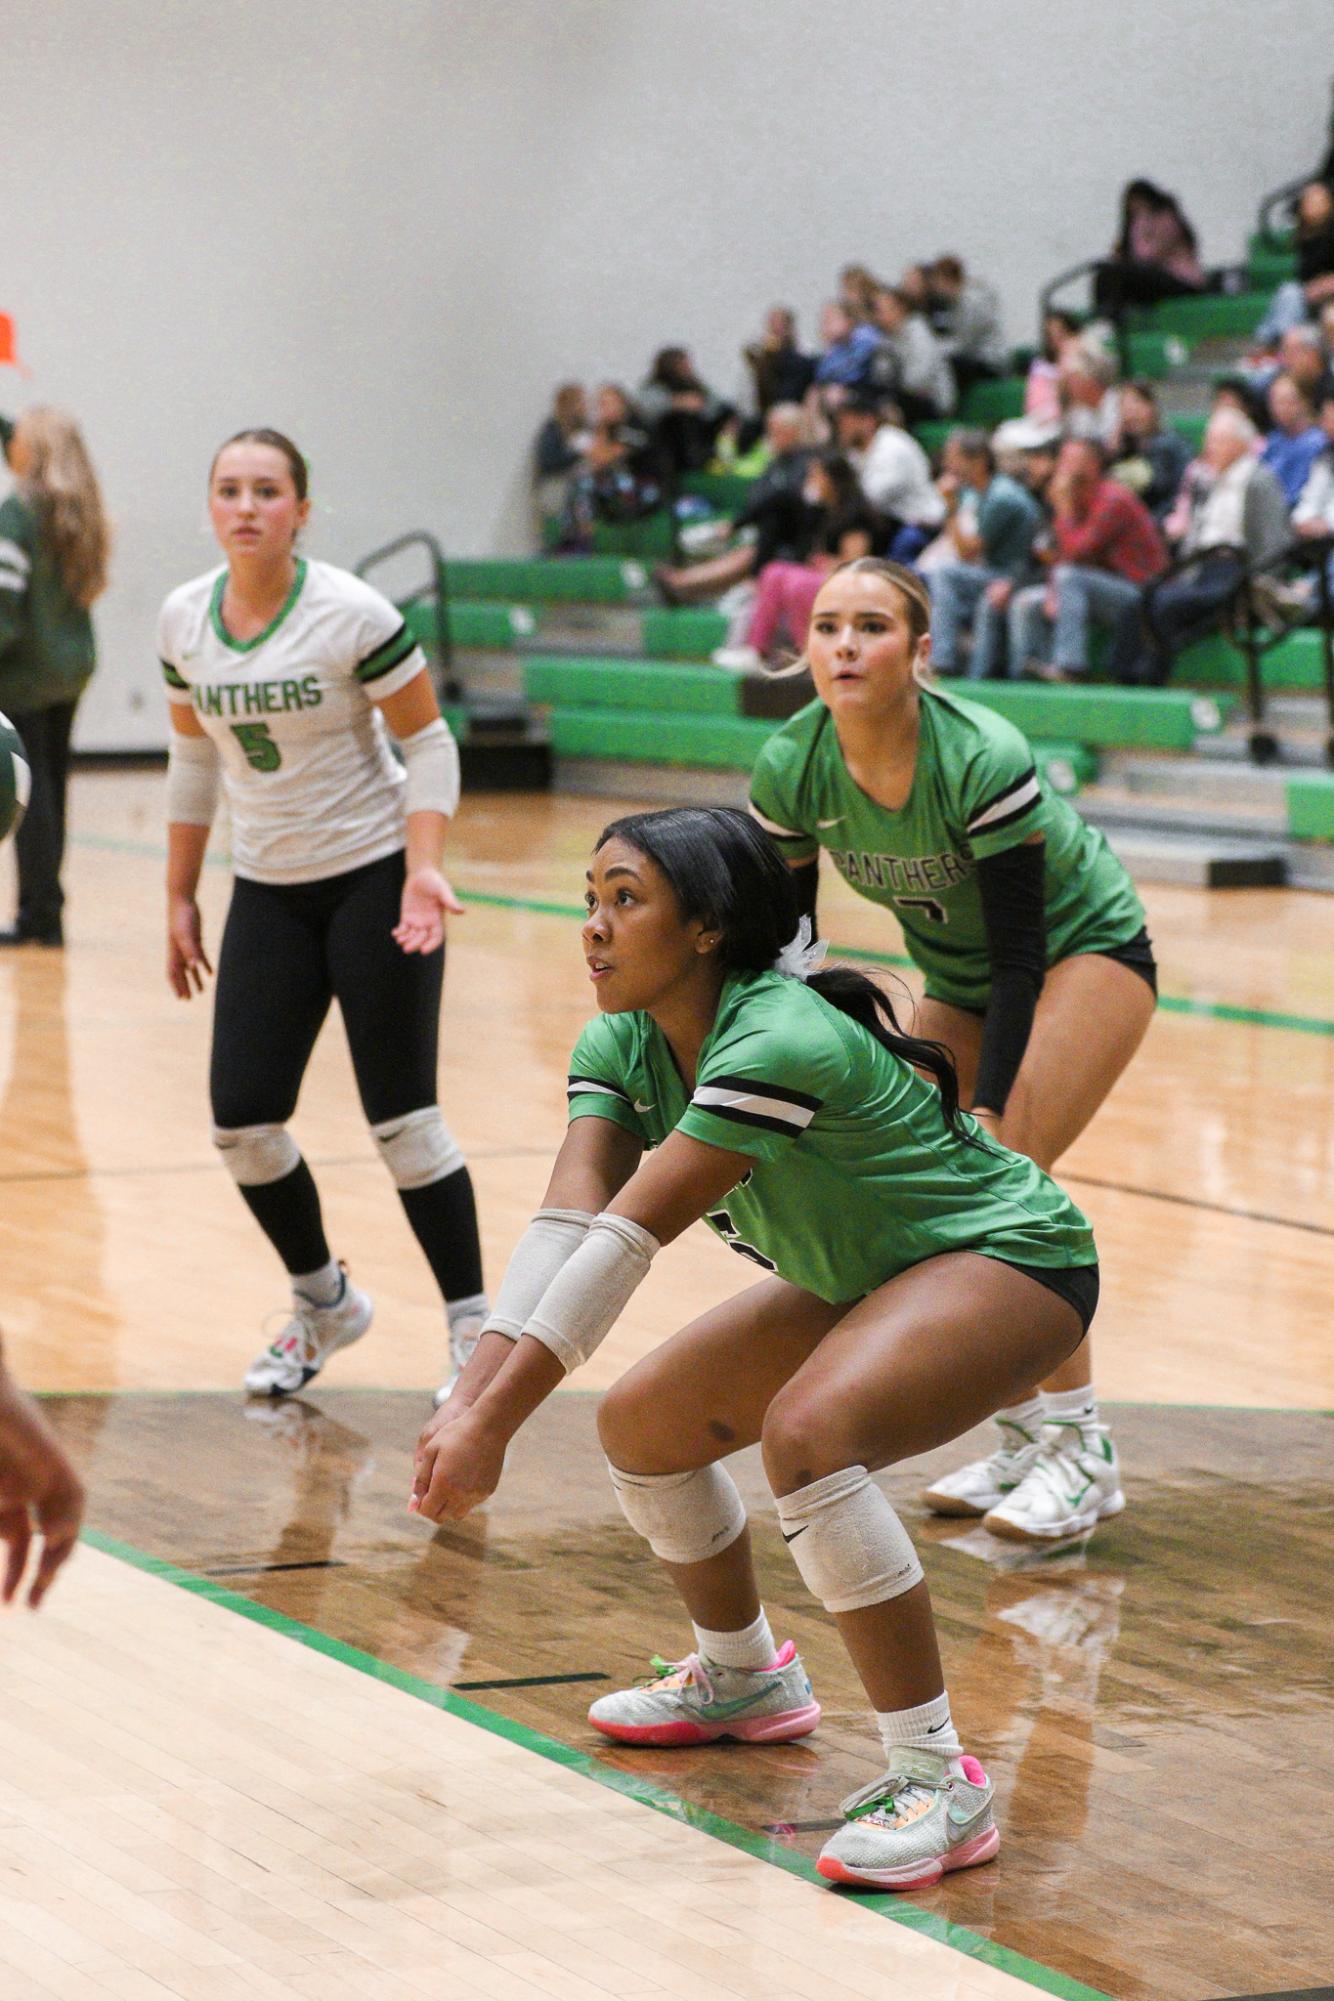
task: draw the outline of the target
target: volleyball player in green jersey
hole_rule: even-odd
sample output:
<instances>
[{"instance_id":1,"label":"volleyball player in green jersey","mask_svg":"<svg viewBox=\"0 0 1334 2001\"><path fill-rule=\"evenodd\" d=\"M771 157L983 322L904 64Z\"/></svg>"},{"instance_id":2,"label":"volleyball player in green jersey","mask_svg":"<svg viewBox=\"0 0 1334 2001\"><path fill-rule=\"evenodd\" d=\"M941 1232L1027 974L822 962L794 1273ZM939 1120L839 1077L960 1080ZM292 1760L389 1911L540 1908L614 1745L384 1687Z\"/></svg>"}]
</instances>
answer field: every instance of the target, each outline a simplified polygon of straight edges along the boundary
<instances>
[{"instance_id":1,"label":"volleyball player in green jersey","mask_svg":"<svg viewBox=\"0 0 1334 2001\"><path fill-rule=\"evenodd\" d=\"M759 1441L785 1540L809 1589L833 1614L876 1714L888 1770L843 1803L848 1820L822 1851L820 1871L834 1881L904 1889L992 1857L998 1847L989 1779L954 1731L923 1572L907 1534L870 1472L954 1438L1063 1360L1082 1338L1097 1299L1096 1253L1087 1221L1049 1177L959 1112L954 1071L942 1048L900 1032L881 990L852 968L819 970L799 933L796 887L774 846L747 815L725 809L683 809L624 818L604 831L592 861L582 942L601 1013L580 1036L570 1076L570 1124L541 1209L516 1248L474 1356L418 1446L412 1504L430 1521L462 1517L495 1489L516 1429L611 1328L659 1249L700 1218L766 1275L643 1358L602 1400L598 1428L622 1511L665 1564L694 1624L695 1650L650 1684L599 1698L589 1719L603 1734L632 1745L791 1740L813 1731L821 1713L791 1642L777 1649L757 1592L743 1507L722 1459Z\"/></svg>"},{"instance_id":2,"label":"volleyball player in green jersey","mask_svg":"<svg viewBox=\"0 0 1334 2001\"><path fill-rule=\"evenodd\" d=\"M1130 879L1105 842L1038 775L1028 742L1007 720L921 680L929 659L929 599L918 579L897 565L866 557L835 571L816 600L806 649L818 697L764 744L752 776L751 809L793 868L802 905L813 917L820 850L859 894L892 910L926 985L916 1030L949 1048L965 1104L1006 1143L1049 1171L1086 1126L1134 1054L1155 1010L1156 976L1143 910ZM999 1449L936 1481L924 1497L938 1513L983 1517L990 1531L1016 1540L1053 1541L1080 1535L1125 1506L1114 1444L1099 1416L1086 1342L1053 1374L998 1414Z\"/></svg>"}]
</instances>

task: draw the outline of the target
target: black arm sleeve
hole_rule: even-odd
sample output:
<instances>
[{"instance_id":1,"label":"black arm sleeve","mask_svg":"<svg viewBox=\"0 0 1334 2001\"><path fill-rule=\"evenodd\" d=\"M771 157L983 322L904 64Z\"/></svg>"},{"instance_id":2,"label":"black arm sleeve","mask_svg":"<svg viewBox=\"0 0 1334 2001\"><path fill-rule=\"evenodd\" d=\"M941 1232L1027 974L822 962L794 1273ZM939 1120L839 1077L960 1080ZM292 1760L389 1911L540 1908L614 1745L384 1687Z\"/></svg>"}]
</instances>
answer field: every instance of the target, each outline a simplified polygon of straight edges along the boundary
<instances>
[{"instance_id":1,"label":"black arm sleeve","mask_svg":"<svg viewBox=\"0 0 1334 2001\"><path fill-rule=\"evenodd\" d=\"M800 915L810 918L812 942L818 936L816 906L818 886L819 862L818 856L791 869L792 882L797 894Z\"/></svg>"},{"instance_id":2,"label":"black arm sleeve","mask_svg":"<svg viewBox=\"0 0 1334 2001\"><path fill-rule=\"evenodd\" d=\"M1026 1050L1046 965L1045 910L1045 843L1023 843L978 861L978 880L991 966L991 983L974 1094L973 1106L1001 1114Z\"/></svg>"}]
</instances>

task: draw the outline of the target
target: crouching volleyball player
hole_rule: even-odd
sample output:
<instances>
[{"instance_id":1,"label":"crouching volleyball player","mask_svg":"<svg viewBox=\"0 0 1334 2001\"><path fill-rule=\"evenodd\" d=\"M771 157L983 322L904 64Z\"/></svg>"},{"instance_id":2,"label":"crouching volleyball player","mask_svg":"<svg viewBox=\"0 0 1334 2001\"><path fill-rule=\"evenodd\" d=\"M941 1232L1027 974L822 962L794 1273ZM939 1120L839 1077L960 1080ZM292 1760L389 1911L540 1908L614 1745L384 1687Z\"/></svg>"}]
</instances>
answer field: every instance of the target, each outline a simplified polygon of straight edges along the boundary
<instances>
[{"instance_id":1,"label":"crouching volleyball player","mask_svg":"<svg viewBox=\"0 0 1334 2001\"><path fill-rule=\"evenodd\" d=\"M847 1823L824 1847L819 1869L834 1881L907 1889L996 1854L991 1783L955 1733L922 1569L905 1529L870 1473L955 1438L1061 1362L1082 1340L1097 1298L1097 1258L1088 1222L1040 1168L991 1139L959 1106L954 1070L940 1046L901 1034L881 990L852 969L814 970L798 939L798 895L778 852L749 817L724 809L682 809L623 818L602 834L590 873L583 944L601 1013L580 1036L569 1082L571 1123L543 1205L512 1257L498 1300L450 1404L422 1433L412 1505L432 1521L462 1516L495 1489L513 1432L612 1327L658 1251L700 1217L767 1276L694 1322L629 1371L602 1401L598 1425L621 1509L665 1565L694 1625L695 1650L652 1685L598 1699L592 1724L618 1741L662 1746L731 1738L771 1743L808 1735L821 1714L791 1643L777 1649L756 1589L743 1503L721 1460L758 1440L785 1541L807 1586L834 1616L876 1715L888 1762L884 1776L843 1802Z\"/></svg>"},{"instance_id":2,"label":"crouching volleyball player","mask_svg":"<svg viewBox=\"0 0 1334 2001\"><path fill-rule=\"evenodd\" d=\"M333 999L338 999L366 1120L446 1302L452 1370L472 1352L486 1312L474 1195L467 1167L437 1105L437 1052L445 918L461 909L441 870L445 834L460 797L457 746L439 713L426 661L394 607L356 576L297 554L296 540L309 512L305 459L282 434L262 428L239 433L219 450L209 477L210 514L226 563L171 593L163 608L158 639L172 722L168 775L168 982L182 999L200 990L209 971L195 891L221 787L230 806L235 882L218 961L210 1083L216 1147L291 1278L293 1319L244 1375L253 1395L294 1394L371 1324L372 1302L331 1256L315 1182L287 1126L318 1033ZM403 755L394 759L385 724Z\"/></svg>"}]
</instances>

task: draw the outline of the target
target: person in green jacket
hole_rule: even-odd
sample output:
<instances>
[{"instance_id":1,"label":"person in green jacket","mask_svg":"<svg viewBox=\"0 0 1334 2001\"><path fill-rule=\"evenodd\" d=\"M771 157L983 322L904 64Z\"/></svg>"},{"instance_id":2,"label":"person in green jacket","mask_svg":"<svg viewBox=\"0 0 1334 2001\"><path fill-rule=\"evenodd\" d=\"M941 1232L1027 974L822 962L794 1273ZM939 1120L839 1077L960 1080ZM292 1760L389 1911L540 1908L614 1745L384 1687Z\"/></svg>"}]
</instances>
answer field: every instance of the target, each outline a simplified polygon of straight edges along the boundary
<instances>
[{"instance_id":1,"label":"person in green jacket","mask_svg":"<svg viewBox=\"0 0 1334 2001\"><path fill-rule=\"evenodd\" d=\"M0 944L63 945L61 869L64 847L66 778L71 730L78 701L96 662L90 607L106 586L110 536L98 482L77 424L65 411L49 406L33 406L20 416L4 446L17 487L0 505L0 705L22 737L31 770L31 797L15 839L19 890L17 920L12 929L0 932Z\"/></svg>"}]
</instances>

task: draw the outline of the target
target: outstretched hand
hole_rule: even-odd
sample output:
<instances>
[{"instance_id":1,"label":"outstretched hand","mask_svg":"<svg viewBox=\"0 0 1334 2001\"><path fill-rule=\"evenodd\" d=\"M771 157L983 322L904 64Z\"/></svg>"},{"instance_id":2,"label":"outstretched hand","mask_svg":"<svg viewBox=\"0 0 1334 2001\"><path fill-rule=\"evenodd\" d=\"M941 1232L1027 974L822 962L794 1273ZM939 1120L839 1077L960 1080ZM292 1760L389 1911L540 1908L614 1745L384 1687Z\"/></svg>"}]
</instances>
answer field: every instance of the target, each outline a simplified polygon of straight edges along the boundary
<instances>
[{"instance_id":1,"label":"outstretched hand","mask_svg":"<svg viewBox=\"0 0 1334 2001\"><path fill-rule=\"evenodd\" d=\"M408 953L430 954L439 949L444 941L446 916L462 916L464 908L444 875L434 867L421 867L409 874L403 888L399 922L391 933L401 949Z\"/></svg>"}]
</instances>

